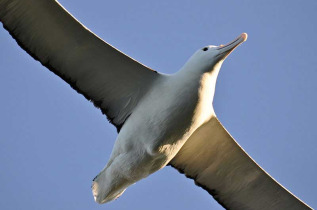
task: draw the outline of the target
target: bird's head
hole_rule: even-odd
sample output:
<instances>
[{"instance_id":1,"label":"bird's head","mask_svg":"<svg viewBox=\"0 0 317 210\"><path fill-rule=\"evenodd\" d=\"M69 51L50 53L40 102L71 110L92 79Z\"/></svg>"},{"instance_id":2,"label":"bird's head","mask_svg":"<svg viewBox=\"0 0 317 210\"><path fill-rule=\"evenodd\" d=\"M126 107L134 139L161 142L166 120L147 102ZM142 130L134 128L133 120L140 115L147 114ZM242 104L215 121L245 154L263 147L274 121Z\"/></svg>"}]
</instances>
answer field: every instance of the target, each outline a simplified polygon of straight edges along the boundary
<instances>
[{"instance_id":1,"label":"bird's head","mask_svg":"<svg viewBox=\"0 0 317 210\"><path fill-rule=\"evenodd\" d=\"M187 62L183 68L191 72L198 71L201 73L209 72L213 72L214 71L218 73L219 70L223 62L228 55L238 46L242 43L247 40L247 35L246 33L242 33L241 35L231 42L225 45L221 45L217 46L211 45L206 46L196 51Z\"/></svg>"}]
</instances>

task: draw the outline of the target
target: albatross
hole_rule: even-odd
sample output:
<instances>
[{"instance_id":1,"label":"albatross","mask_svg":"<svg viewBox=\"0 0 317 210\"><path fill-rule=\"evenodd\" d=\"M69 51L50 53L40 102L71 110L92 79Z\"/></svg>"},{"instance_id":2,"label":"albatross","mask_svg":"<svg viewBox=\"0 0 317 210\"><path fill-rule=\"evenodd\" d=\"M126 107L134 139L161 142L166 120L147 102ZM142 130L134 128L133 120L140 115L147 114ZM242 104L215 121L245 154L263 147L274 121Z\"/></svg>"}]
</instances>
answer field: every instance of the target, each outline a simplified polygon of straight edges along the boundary
<instances>
[{"instance_id":1,"label":"albatross","mask_svg":"<svg viewBox=\"0 0 317 210\"><path fill-rule=\"evenodd\" d=\"M169 165L194 180L196 184L206 190L226 209L312 209L278 183L250 158L226 130L217 118L212 105L217 77L223 61L233 50L247 39L247 34L243 33L233 41L225 45L215 46L209 45L197 50L178 72L172 75L161 74L132 59L105 42L90 31L67 12L56 0L0 0L0 21L20 46L43 65L66 81L70 86L94 103L117 129L118 135L108 163L93 180L92 190L95 201L101 204L118 198L128 186Z\"/></svg>"}]
</instances>

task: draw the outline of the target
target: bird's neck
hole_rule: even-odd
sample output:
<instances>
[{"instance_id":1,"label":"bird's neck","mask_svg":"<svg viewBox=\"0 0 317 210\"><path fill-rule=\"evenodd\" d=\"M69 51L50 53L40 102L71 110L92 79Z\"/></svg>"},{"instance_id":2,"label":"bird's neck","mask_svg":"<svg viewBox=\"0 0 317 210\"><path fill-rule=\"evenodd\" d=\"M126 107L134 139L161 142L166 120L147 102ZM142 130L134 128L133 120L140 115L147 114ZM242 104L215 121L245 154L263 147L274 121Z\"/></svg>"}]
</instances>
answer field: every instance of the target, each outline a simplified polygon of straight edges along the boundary
<instances>
[{"instance_id":1,"label":"bird's neck","mask_svg":"<svg viewBox=\"0 0 317 210\"><path fill-rule=\"evenodd\" d=\"M217 77L220 69L221 64L220 64L216 66L210 71L199 71L199 69L195 71L188 65L183 67L175 76L174 84L179 82L179 86L182 91L187 91L189 96L194 98L190 101L196 101L195 115L196 121L199 125L203 123L212 116L214 116L213 101L214 96Z\"/></svg>"},{"instance_id":2,"label":"bird's neck","mask_svg":"<svg viewBox=\"0 0 317 210\"><path fill-rule=\"evenodd\" d=\"M217 78L219 72L222 65L223 61L215 62L215 64L211 65L206 65L205 63L196 61L192 61L191 59L175 74L179 77L190 80L196 80L202 77L203 75L208 74L212 76L213 77Z\"/></svg>"}]
</instances>

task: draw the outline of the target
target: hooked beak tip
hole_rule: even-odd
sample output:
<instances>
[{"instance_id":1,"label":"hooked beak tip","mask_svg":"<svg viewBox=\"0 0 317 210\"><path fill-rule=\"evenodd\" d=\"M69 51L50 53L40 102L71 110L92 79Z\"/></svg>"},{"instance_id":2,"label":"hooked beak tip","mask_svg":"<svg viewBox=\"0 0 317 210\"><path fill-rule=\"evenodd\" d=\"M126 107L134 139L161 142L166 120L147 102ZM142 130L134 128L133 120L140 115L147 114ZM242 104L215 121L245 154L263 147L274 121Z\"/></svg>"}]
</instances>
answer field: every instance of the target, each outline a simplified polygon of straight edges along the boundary
<instances>
[{"instance_id":1,"label":"hooked beak tip","mask_svg":"<svg viewBox=\"0 0 317 210\"><path fill-rule=\"evenodd\" d=\"M242 38L243 42L245 42L246 41L248 37L247 33L243 33L239 36Z\"/></svg>"}]
</instances>

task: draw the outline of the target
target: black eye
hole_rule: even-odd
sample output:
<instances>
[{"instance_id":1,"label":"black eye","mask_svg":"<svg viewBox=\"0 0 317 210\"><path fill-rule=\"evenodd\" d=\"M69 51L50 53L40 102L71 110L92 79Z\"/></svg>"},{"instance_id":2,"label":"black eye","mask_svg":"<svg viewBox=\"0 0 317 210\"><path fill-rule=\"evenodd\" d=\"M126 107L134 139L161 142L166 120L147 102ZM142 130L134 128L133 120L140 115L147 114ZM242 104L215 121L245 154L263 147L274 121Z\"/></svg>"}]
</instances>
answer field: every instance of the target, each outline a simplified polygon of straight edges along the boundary
<instances>
[{"instance_id":1,"label":"black eye","mask_svg":"<svg viewBox=\"0 0 317 210\"><path fill-rule=\"evenodd\" d=\"M206 47L201 50L206 51L208 50L208 47Z\"/></svg>"}]
</instances>

